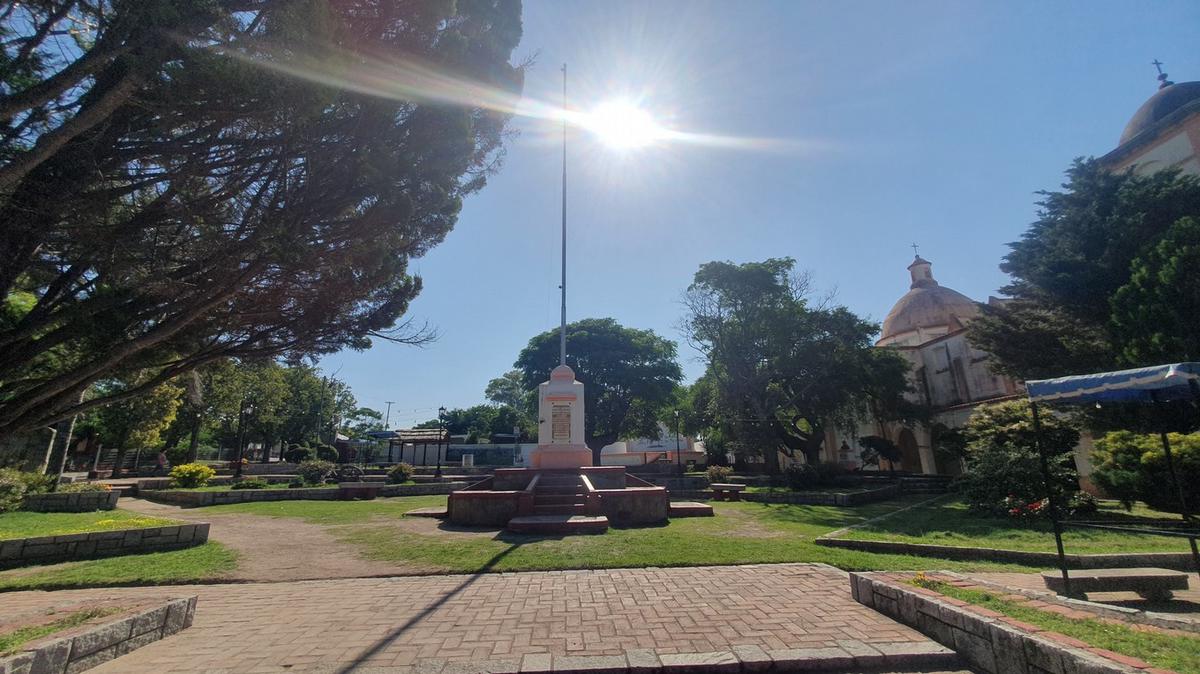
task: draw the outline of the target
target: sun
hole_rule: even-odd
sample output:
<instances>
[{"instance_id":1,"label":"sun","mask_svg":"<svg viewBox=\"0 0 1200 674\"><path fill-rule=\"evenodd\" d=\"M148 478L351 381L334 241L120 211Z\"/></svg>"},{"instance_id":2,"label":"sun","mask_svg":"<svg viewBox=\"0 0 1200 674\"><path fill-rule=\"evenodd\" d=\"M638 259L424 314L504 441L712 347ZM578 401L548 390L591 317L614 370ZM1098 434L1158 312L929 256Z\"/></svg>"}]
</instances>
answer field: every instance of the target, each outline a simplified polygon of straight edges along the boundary
<instances>
[{"instance_id":1,"label":"sun","mask_svg":"<svg viewBox=\"0 0 1200 674\"><path fill-rule=\"evenodd\" d=\"M616 149L634 149L646 146L666 137L666 130L658 124L648 111L627 100L612 100L601 104L583 117L582 125L594 134L603 144Z\"/></svg>"}]
</instances>

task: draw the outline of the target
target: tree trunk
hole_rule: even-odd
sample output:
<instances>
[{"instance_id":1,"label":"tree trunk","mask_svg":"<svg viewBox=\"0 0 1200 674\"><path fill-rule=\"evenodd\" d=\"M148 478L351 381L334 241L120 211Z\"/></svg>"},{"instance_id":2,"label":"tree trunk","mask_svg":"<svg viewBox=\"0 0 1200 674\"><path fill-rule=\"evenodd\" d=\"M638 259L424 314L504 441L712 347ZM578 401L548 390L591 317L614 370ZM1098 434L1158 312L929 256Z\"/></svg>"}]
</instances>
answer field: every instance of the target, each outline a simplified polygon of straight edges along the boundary
<instances>
[{"instance_id":1,"label":"tree trunk","mask_svg":"<svg viewBox=\"0 0 1200 674\"><path fill-rule=\"evenodd\" d=\"M778 448L772 444L767 446L763 451L764 466L768 475L779 475L781 471Z\"/></svg>"},{"instance_id":2,"label":"tree trunk","mask_svg":"<svg viewBox=\"0 0 1200 674\"><path fill-rule=\"evenodd\" d=\"M119 478L122 474L122 470L123 460L127 452L127 441L128 433L122 433L119 439L117 451L111 475L112 478Z\"/></svg>"},{"instance_id":3,"label":"tree trunk","mask_svg":"<svg viewBox=\"0 0 1200 674\"><path fill-rule=\"evenodd\" d=\"M193 463L197 461L198 456L198 445L199 435L201 428L201 415L195 414L190 431L190 437L187 458L189 463Z\"/></svg>"},{"instance_id":4,"label":"tree trunk","mask_svg":"<svg viewBox=\"0 0 1200 674\"><path fill-rule=\"evenodd\" d=\"M592 451L592 466L601 466L601 450L606 446L616 441L618 437L614 434L605 434L607 435L589 438L585 443L588 448Z\"/></svg>"}]
</instances>

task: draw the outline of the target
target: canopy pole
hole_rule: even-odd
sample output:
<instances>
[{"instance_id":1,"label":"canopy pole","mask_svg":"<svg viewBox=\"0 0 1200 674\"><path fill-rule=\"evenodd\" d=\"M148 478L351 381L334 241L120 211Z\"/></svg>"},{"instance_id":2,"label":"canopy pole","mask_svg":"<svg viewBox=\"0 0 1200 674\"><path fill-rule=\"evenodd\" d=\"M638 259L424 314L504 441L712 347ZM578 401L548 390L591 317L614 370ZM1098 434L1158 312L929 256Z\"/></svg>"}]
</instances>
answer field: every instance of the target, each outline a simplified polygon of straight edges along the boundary
<instances>
[{"instance_id":1,"label":"canopy pole","mask_svg":"<svg viewBox=\"0 0 1200 674\"><path fill-rule=\"evenodd\" d=\"M1058 501L1054 493L1054 484L1044 446L1038 406L1036 402L1031 401L1032 417L1035 435L1035 444L1049 504L1050 515L1055 538L1060 571L1063 579L1065 596L1072 597L1069 575L1062 537L1062 529L1058 515Z\"/></svg>"},{"instance_id":2,"label":"canopy pole","mask_svg":"<svg viewBox=\"0 0 1200 674\"><path fill-rule=\"evenodd\" d=\"M1192 518L1187 504L1183 487L1178 479L1168 436L1164 426L1160 425L1159 435L1166 458L1170 479L1179 499L1182 516L1185 522L1189 522ZM1157 390L1151 390L1150 394L1161 423L1165 425L1165 416Z\"/></svg>"}]
</instances>

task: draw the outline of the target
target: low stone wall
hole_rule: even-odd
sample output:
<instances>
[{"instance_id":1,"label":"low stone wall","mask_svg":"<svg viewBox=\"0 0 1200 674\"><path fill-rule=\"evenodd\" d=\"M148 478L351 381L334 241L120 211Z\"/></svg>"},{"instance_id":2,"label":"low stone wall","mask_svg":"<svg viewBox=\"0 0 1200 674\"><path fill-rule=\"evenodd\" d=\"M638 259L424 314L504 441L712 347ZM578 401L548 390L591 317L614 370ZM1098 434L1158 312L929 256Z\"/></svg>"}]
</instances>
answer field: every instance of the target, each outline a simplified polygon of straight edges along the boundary
<instances>
[{"instance_id":1,"label":"low stone wall","mask_svg":"<svg viewBox=\"0 0 1200 674\"><path fill-rule=\"evenodd\" d=\"M874 573L850 573L851 595L858 602L918 630L942 644L953 649L975 669L988 674L1028 673L1033 674L1122 674L1145 671L1103 656L1100 649L1092 649L1082 642L1050 632L1033 632L1020 628L1010 619L981 607L975 607L924 588L909 586Z\"/></svg>"},{"instance_id":2,"label":"low stone wall","mask_svg":"<svg viewBox=\"0 0 1200 674\"><path fill-rule=\"evenodd\" d=\"M899 485L889 485L889 486L866 490L850 491L840 493L826 492L741 492L741 500L754 502L808 505L855 506L893 499L902 495ZM710 490L670 490L671 498L712 499L714 493Z\"/></svg>"},{"instance_id":3,"label":"low stone wall","mask_svg":"<svg viewBox=\"0 0 1200 674\"><path fill-rule=\"evenodd\" d=\"M115 490L104 492L84 492L31 494L24 497L21 510L35 512L90 512L100 510L111 510L115 508L121 493Z\"/></svg>"},{"instance_id":4,"label":"low stone wall","mask_svg":"<svg viewBox=\"0 0 1200 674\"><path fill-rule=\"evenodd\" d=\"M94 558L180 549L202 544L208 539L210 525L206 523L191 523L169 526L4 540L0 542L0 568L39 564L46 564Z\"/></svg>"},{"instance_id":5,"label":"low stone wall","mask_svg":"<svg viewBox=\"0 0 1200 674\"><path fill-rule=\"evenodd\" d=\"M988 561L1009 562L1032 566L1058 568L1059 561L1056 553L1024 551L988 548L936 545L873 540L859 540L839 538L827 535L815 539L817 545L880 553L923 556L965 561ZM1194 571L1194 565L1190 553L1122 553L1118 554L1066 554L1068 568L1089 569L1141 567L1155 567L1186 571Z\"/></svg>"},{"instance_id":6,"label":"low stone wall","mask_svg":"<svg viewBox=\"0 0 1200 674\"><path fill-rule=\"evenodd\" d=\"M153 478L146 478L137 480L137 490L139 494L144 490L163 490L170 489L172 481L169 477L157 477ZM256 476L246 475L244 479L258 479L273 484L286 483L298 477L294 475L260 475ZM210 486L230 485L237 481L231 476L219 475L209 479L207 483Z\"/></svg>"},{"instance_id":7,"label":"low stone wall","mask_svg":"<svg viewBox=\"0 0 1200 674\"><path fill-rule=\"evenodd\" d=\"M509 520L518 515L523 491L508 490L504 491L472 491L462 490L449 495L447 509L447 520L453 523L467 526L505 527Z\"/></svg>"},{"instance_id":8,"label":"low stone wall","mask_svg":"<svg viewBox=\"0 0 1200 674\"><path fill-rule=\"evenodd\" d=\"M186 507L202 507L235 503L267 501L302 500L339 500L343 498L342 490L334 487L308 488L260 489L246 489L222 491L152 490L139 491L139 496L150 501ZM388 497L448 494L466 486L464 481L443 483L404 485L380 485L378 496Z\"/></svg>"},{"instance_id":9,"label":"low stone wall","mask_svg":"<svg viewBox=\"0 0 1200 674\"><path fill-rule=\"evenodd\" d=\"M595 493L599 495L600 506L603 513L612 523L620 525L647 524L665 521L668 517L669 499L665 489L661 487L630 487L622 489L598 489Z\"/></svg>"},{"instance_id":10,"label":"low stone wall","mask_svg":"<svg viewBox=\"0 0 1200 674\"><path fill-rule=\"evenodd\" d=\"M192 625L197 601L196 595L188 598L175 599L97 624L86 624L66 632L33 641L23 646L19 652L0 659L0 672L34 672L48 674L74 674L91 668L183 630Z\"/></svg>"}]
</instances>

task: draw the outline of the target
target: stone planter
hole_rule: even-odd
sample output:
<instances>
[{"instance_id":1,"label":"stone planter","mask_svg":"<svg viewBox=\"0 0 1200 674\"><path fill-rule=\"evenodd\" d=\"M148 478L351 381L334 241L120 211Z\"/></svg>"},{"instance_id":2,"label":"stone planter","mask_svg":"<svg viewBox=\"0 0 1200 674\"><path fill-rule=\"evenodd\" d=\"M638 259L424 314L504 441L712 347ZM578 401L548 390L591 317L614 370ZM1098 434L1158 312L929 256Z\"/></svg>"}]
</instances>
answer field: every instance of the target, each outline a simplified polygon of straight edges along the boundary
<instances>
[{"instance_id":1,"label":"stone planter","mask_svg":"<svg viewBox=\"0 0 1200 674\"><path fill-rule=\"evenodd\" d=\"M111 510L116 507L120 493L116 490L104 492L84 492L32 494L25 496L21 509L33 512L90 512L100 510Z\"/></svg>"}]
</instances>

